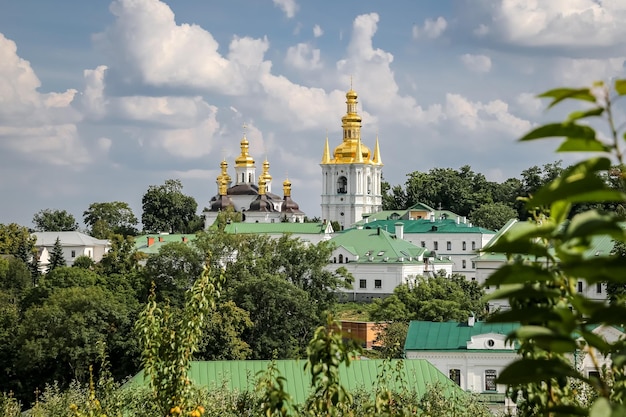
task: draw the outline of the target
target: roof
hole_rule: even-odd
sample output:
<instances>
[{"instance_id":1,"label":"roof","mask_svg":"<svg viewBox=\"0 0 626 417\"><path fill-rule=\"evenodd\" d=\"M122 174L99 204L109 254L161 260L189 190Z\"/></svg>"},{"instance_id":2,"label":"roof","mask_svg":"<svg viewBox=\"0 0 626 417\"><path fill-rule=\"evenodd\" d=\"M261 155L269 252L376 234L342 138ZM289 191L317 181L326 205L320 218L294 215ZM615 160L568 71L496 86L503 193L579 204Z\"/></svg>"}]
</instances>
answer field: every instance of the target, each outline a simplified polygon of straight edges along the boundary
<instances>
[{"instance_id":1,"label":"roof","mask_svg":"<svg viewBox=\"0 0 626 417\"><path fill-rule=\"evenodd\" d=\"M135 250L148 254L158 253L161 247L169 243L180 242L186 243L196 240L196 234L150 234L148 235L135 236ZM149 247L148 245L148 238L151 238L155 241Z\"/></svg>"},{"instance_id":2,"label":"roof","mask_svg":"<svg viewBox=\"0 0 626 417\"><path fill-rule=\"evenodd\" d=\"M224 231L231 234L284 234L288 233L297 234L321 234L325 233L327 225L323 223L310 223L288 222L266 223L245 223L235 222L226 225Z\"/></svg>"},{"instance_id":3,"label":"roof","mask_svg":"<svg viewBox=\"0 0 626 417\"><path fill-rule=\"evenodd\" d=\"M399 219L405 214L407 210L385 210L376 212L364 214L368 218L364 218L353 224L353 226L362 225L366 225L366 224L375 220L392 220Z\"/></svg>"},{"instance_id":4,"label":"roof","mask_svg":"<svg viewBox=\"0 0 626 417\"><path fill-rule=\"evenodd\" d=\"M350 229L332 237L330 242L335 244L336 247L343 247L359 258L349 262L410 262L409 257L414 262L422 262L421 258L426 249L415 245L405 240L399 239L394 235L381 229Z\"/></svg>"},{"instance_id":5,"label":"roof","mask_svg":"<svg viewBox=\"0 0 626 417\"><path fill-rule=\"evenodd\" d=\"M237 361L193 361L188 375L194 384L205 387L219 387L224 386L231 390L241 392L254 390L258 373L267 370L272 361L265 360ZM407 386L414 388L419 396L423 395L430 385L438 384L442 386L445 394L461 395L462 390L452 381L438 370L426 360L414 359L402 361ZM378 374L385 360L353 360L347 368L343 362L339 368L339 377L342 384L350 391L354 392L358 389L373 389L378 383ZM296 404L302 404L312 391L311 384L310 368L304 371L305 360L277 360L275 363L280 375L286 379L284 388ZM401 389L405 386L399 383L398 378L389 378L385 381L391 389ZM142 371L130 380L128 384L147 384ZM388 369L395 369L400 360L392 360Z\"/></svg>"},{"instance_id":6,"label":"roof","mask_svg":"<svg viewBox=\"0 0 626 417\"><path fill-rule=\"evenodd\" d=\"M458 222L454 219L446 219L440 218L433 221L426 219L408 220L404 219L392 220L373 220L362 226L366 228L376 229L378 226L391 233L395 233L395 223L402 223L404 226L404 234L432 233L464 233L487 234L495 234L496 232L481 227L473 226L469 223L465 223L461 221Z\"/></svg>"},{"instance_id":7,"label":"roof","mask_svg":"<svg viewBox=\"0 0 626 417\"><path fill-rule=\"evenodd\" d=\"M411 321L409 327L404 347L405 351L411 350L428 351L467 351L467 343L474 336L491 333L507 335L519 327L519 323L489 323L480 321L476 321L472 327L465 323L460 323L455 321L441 322L419 321Z\"/></svg>"},{"instance_id":8,"label":"roof","mask_svg":"<svg viewBox=\"0 0 626 417\"><path fill-rule=\"evenodd\" d=\"M83 233L75 231L63 231L59 232L34 232L33 234L37 239L35 246L53 246L58 237L62 246L86 246L90 247L97 246L110 246L110 242L108 240L98 239Z\"/></svg>"}]
</instances>

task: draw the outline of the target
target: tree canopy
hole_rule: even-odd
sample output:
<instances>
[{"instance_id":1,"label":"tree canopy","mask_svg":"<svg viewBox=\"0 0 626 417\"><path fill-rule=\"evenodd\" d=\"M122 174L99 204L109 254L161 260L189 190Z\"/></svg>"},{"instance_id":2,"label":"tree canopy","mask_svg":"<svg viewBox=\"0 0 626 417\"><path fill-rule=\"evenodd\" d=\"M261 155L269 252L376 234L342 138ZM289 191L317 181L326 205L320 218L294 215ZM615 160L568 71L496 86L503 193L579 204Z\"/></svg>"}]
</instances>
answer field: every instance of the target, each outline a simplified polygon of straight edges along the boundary
<instances>
[{"instance_id":1,"label":"tree canopy","mask_svg":"<svg viewBox=\"0 0 626 417\"><path fill-rule=\"evenodd\" d=\"M111 234L130 235L135 235L137 231L136 226L138 221L129 205L126 202L114 201L112 202L98 202L90 204L89 208L83 213L84 222L90 229L91 235L97 238L104 239L108 238Z\"/></svg>"},{"instance_id":2,"label":"tree canopy","mask_svg":"<svg viewBox=\"0 0 626 417\"><path fill-rule=\"evenodd\" d=\"M74 231L78 230L79 226L74 216L65 210L42 209L33 216L33 222L35 226L35 230L43 232L68 231Z\"/></svg>"},{"instance_id":3,"label":"tree canopy","mask_svg":"<svg viewBox=\"0 0 626 417\"><path fill-rule=\"evenodd\" d=\"M180 180L167 179L163 185L151 185L143 196L142 201L142 210L143 208L142 221L144 230L150 232L160 232L179 233L196 232L189 229L199 227L198 218L196 214L197 204L194 198L183 194L182 191L183 186Z\"/></svg>"}]
</instances>

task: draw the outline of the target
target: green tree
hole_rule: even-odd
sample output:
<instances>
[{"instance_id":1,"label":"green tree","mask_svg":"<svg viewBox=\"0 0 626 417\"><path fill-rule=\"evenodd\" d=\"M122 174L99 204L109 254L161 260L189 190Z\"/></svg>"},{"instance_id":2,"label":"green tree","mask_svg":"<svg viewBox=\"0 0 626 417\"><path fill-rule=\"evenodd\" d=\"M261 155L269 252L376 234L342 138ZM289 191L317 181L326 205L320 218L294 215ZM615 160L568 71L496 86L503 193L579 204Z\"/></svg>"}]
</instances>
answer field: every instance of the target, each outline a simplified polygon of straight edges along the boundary
<instances>
[{"instance_id":1,"label":"green tree","mask_svg":"<svg viewBox=\"0 0 626 417\"><path fill-rule=\"evenodd\" d=\"M29 252L33 252L36 241L37 240L35 236L31 234L28 228L19 225L15 223L12 223L7 225L0 224L0 254L18 255L18 252L24 251Z\"/></svg>"},{"instance_id":2,"label":"green tree","mask_svg":"<svg viewBox=\"0 0 626 417\"><path fill-rule=\"evenodd\" d=\"M74 216L65 210L42 209L33 216L33 222L37 231L44 232L67 231L77 231L79 226Z\"/></svg>"},{"instance_id":3,"label":"green tree","mask_svg":"<svg viewBox=\"0 0 626 417\"><path fill-rule=\"evenodd\" d=\"M30 272L27 265L20 259L13 257L6 259L0 258L0 288L6 295L10 295L13 301L16 302L20 300L25 291L32 286L32 282Z\"/></svg>"},{"instance_id":4,"label":"green tree","mask_svg":"<svg viewBox=\"0 0 626 417\"><path fill-rule=\"evenodd\" d=\"M105 275L120 274L124 275L135 271L138 267L138 258L134 243L134 238L129 236L113 235L110 238L111 247L101 260L97 265L97 271Z\"/></svg>"},{"instance_id":5,"label":"green tree","mask_svg":"<svg viewBox=\"0 0 626 417\"><path fill-rule=\"evenodd\" d=\"M76 257L72 265L72 267L87 269L92 269L94 268L96 263L95 262L92 258L86 255L81 255L77 257Z\"/></svg>"},{"instance_id":6,"label":"green tree","mask_svg":"<svg viewBox=\"0 0 626 417\"><path fill-rule=\"evenodd\" d=\"M240 360L247 359L252 353L250 345L242 339L243 333L253 327L253 323L250 319L250 314L245 310L239 307L232 301L218 301L215 310L211 313L199 344L198 352L195 356L200 360Z\"/></svg>"},{"instance_id":7,"label":"green tree","mask_svg":"<svg viewBox=\"0 0 626 417\"><path fill-rule=\"evenodd\" d=\"M509 220L517 218L518 213L515 209L508 205L500 202L495 203L488 203L481 206L472 211L469 216L473 224L477 226L496 231L503 227Z\"/></svg>"},{"instance_id":8,"label":"green tree","mask_svg":"<svg viewBox=\"0 0 626 417\"><path fill-rule=\"evenodd\" d=\"M84 223L90 228L91 235L100 239L105 239L114 234L119 234L125 236L134 236L137 232L136 226L138 221L129 205L126 202L114 201L112 202L102 202L90 204L88 209L83 214Z\"/></svg>"},{"instance_id":9,"label":"green tree","mask_svg":"<svg viewBox=\"0 0 626 417\"><path fill-rule=\"evenodd\" d=\"M196 247L180 242L173 242L165 245L160 248L158 253L149 256L143 269L145 295L149 293L152 282L156 285L155 293L157 301L169 300L170 303L175 306L182 306L184 302L185 292L192 287L197 278L199 278L203 270L204 257Z\"/></svg>"},{"instance_id":10,"label":"green tree","mask_svg":"<svg viewBox=\"0 0 626 417\"><path fill-rule=\"evenodd\" d=\"M382 357L390 359L396 358L399 359L404 358L404 344L408 331L408 323L405 321L397 321L379 325L379 332L375 341L381 345L379 349Z\"/></svg>"},{"instance_id":11,"label":"green tree","mask_svg":"<svg viewBox=\"0 0 626 417\"><path fill-rule=\"evenodd\" d=\"M525 200L525 210L532 214L532 218L490 244L485 250L505 255L510 260L487 279L486 285L501 285L501 290L491 294L490 298L508 298L511 309L491 316L492 321L518 322L521 326L508 337L519 346L520 357L501 372L497 382L509 385L512 398L518 401L518 414L523 416L538 415L588 415L592 417L626 415L626 379L626 346L623 338L615 341L606 340L591 331L598 326L625 326L626 309L621 302L608 304L589 299L577 290L579 280L591 286L602 282L621 285L626 275L626 259L617 252L609 255L587 256L596 239L612 239L617 242L626 242L626 235L620 214L592 209L572 214L575 204L626 203L624 181L626 174L622 153L622 135L613 119L614 100L626 94L626 80L616 80L612 89L602 83L597 83L591 88L560 88L548 91L540 96L551 99L549 108L563 101L573 101L590 106L572 112L564 122L540 126L523 136L521 141L558 137L563 139L558 148L559 152L583 152L586 158L553 176L559 170L553 166L547 170L549 181L536 189ZM611 359L605 373L597 366L599 377L590 378L572 359L584 351L597 363L597 354ZM592 125L599 117L608 123L608 139L598 135ZM611 186L604 178L616 168L622 184L618 187ZM591 407L578 394L589 390ZM535 174L530 183L538 182Z\"/></svg>"},{"instance_id":12,"label":"green tree","mask_svg":"<svg viewBox=\"0 0 626 417\"><path fill-rule=\"evenodd\" d=\"M142 221L144 230L151 232L160 232L181 233L194 232L198 230L189 230L190 223L196 222L197 218L196 214L197 204L193 197L184 195L182 191L183 186L180 180L167 179L164 185L155 186L151 185L143 196L142 201L142 210L143 208Z\"/></svg>"},{"instance_id":13,"label":"green tree","mask_svg":"<svg viewBox=\"0 0 626 417\"><path fill-rule=\"evenodd\" d=\"M41 286L52 289L68 288L75 287L88 287L96 285L98 278L97 273L81 268L77 268L65 266L60 266L49 271L41 281Z\"/></svg>"},{"instance_id":14,"label":"green tree","mask_svg":"<svg viewBox=\"0 0 626 417\"><path fill-rule=\"evenodd\" d=\"M60 241L60 237L57 237L50 253L48 268L48 273L58 267L66 266L66 262L63 253L63 248Z\"/></svg>"}]
</instances>

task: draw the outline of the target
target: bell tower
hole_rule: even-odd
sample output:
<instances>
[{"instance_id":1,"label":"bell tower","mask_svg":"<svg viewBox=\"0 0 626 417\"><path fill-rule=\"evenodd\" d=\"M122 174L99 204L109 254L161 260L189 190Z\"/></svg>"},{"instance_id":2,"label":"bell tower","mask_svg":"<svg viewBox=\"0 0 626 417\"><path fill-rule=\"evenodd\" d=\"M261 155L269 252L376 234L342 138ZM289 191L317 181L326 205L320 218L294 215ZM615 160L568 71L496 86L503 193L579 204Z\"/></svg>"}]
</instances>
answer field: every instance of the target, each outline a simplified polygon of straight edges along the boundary
<instances>
[{"instance_id":1,"label":"bell tower","mask_svg":"<svg viewBox=\"0 0 626 417\"><path fill-rule=\"evenodd\" d=\"M382 193L381 189L382 175L382 163L379 144L377 136L373 155L368 147L361 142L361 118L357 112L357 93L351 89L346 94L347 113L342 117L342 129L343 135L342 142L330 153L329 141L327 136L322 158L320 165L322 169L322 193L321 197L322 218L329 221L337 221L343 230L363 218L363 214L378 212L382 209Z\"/></svg>"}]
</instances>

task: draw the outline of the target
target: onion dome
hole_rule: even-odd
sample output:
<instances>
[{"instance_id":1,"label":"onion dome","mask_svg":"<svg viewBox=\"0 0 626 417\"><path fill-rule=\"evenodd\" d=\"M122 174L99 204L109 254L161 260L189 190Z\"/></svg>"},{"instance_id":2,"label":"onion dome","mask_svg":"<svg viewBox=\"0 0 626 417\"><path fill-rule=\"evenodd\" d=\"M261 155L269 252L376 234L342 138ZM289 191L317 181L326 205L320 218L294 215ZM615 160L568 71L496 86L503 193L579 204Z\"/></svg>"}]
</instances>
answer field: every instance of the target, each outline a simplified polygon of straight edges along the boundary
<instances>
[{"instance_id":1,"label":"onion dome","mask_svg":"<svg viewBox=\"0 0 626 417\"><path fill-rule=\"evenodd\" d=\"M254 167L254 160L249 153L249 142L244 134L242 139L240 143L241 150L241 154L235 159L235 167Z\"/></svg>"}]
</instances>

